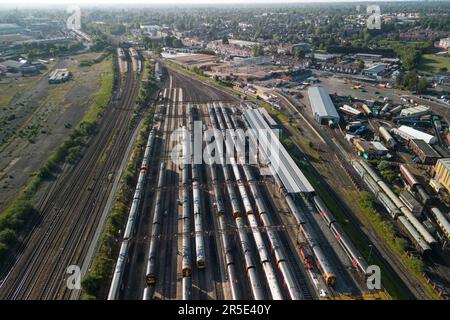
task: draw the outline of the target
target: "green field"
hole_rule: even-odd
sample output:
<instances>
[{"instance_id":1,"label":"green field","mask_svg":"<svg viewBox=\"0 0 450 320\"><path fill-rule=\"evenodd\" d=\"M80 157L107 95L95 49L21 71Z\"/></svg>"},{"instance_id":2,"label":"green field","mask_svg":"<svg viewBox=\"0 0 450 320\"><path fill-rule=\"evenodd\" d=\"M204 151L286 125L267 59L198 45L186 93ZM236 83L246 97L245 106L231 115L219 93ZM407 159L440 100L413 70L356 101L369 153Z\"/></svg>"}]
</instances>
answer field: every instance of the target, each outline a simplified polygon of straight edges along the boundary
<instances>
[{"instance_id":1,"label":"green field","mask_svg":"<svg viewBox=\"0 0 450 320\"><path fill-rule=\"evenodd\" d=\"M433 54L424 54L420 62L419 66L419 70L427 72L439 72L441 68L447 68L448 71L450 71L450 57L437 56Z\"/></svg>"}]
</instances>

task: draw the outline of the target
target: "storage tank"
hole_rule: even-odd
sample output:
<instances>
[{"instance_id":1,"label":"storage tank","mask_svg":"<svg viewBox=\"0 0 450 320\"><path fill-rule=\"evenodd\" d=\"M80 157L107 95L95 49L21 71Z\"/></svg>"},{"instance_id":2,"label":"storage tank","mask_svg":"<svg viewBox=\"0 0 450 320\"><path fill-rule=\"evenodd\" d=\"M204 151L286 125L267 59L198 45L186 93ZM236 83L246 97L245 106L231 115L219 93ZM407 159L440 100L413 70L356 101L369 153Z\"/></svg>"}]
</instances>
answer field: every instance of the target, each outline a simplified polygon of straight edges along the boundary
<instances>
[{"instance_id":1,"label":"storage tank","mask_svg":"<svg viewBox=\"0 0 450 320\"><path fill-rule=\"evenodd\" d=\"M387 102L382 108L380 112L381 113L383 114L387 112L390 106L389 102L388 104Z\"/></svg>"},{"instance_id":2,"label":"storage tank","mask_svg":"<svg viewBox=\"0 0 450 320\"><path fill-rule=\"evenodd\" d=\"M397 107L393 108L390 112L391 114L395 114L399 112L403 109L403 105L398 105Z\"/></svg>"},{"instance_id":3,"label":"storage tank","mask_svg":"<svg viewBox=\"0 0 450 320\"><path fill-rule=\"evenodd\" d=\"M362 108L367 115L367 116L371 116L372 114L372 112L370 108L365 104L364 105L363 103Z\"/></svg>"},{"instance_id":4,"label":"storage tank","mask_svg":"<svg viewBox=\"0 0 450 320\"><path fill-rule=\"evenodd\" d=\"M379 133L384 140L385 140L388 147L393 148L396 146L396 142L395 140L389 132L382 126L380 126L379 129Z\"/></svg>"}]
</instances>

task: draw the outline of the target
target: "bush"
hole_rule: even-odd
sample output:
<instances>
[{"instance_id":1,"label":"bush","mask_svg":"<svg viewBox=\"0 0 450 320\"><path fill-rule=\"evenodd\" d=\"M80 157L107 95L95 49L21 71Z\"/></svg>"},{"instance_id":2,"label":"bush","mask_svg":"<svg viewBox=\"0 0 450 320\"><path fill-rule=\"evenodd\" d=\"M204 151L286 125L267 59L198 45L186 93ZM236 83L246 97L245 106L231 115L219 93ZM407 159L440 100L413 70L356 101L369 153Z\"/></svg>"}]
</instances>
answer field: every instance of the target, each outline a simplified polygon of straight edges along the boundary
<instances>
[{"instance_id":1,"label":"bush","mask_svg":"<svg viewBox=\"0 0 450 320\"><path fill-rule=\"evenodd\" d=\"M81 286L82 284L82 289L89 295L91 295L95 297L98 293L98 292L101 287L103 281L103 277L100 275L96 273L89 273L82 281Z\"/></svg>"},{"instance_id":2,"label":"bush","mask_svg":"<svg viewBox=\"0 0 450 320\"><path fill-rule=\"evenodd\" d=\"M7 245L1 242L0 243L0 260L3 260L6 256L9 249Z\"/></svg>"},{"instance_id":3,"label":"bush","mask_svg":"<svg viewBox=\"0 0 450 320\"><path fill-rule=\"evenodd\" d=\"M413 270L418 273L422 273L424 270L424 264L422 260L416 257L410 257L410 265Z\"/></svg>"},{"instance_id":4,"label":"bush","mask_svg":"<svg viewBox=\"0 0 450 320\"><path fill-rule=\"evenodd\" d=\"M13 230L9 228L3 229L5 230L0 231L0 243L7 245L11 244L16 238L16 232Z\"/></svg>"}]
</instances>

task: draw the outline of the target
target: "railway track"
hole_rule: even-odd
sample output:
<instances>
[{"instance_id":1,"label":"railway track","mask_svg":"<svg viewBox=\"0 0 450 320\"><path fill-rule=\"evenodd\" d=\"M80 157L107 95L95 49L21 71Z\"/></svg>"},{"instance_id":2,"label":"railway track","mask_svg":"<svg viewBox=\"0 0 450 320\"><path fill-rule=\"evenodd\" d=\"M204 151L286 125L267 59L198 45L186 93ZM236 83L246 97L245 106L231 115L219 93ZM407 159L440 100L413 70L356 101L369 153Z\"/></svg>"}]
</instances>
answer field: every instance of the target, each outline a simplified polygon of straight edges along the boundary
<instances>
[{"instance_id":1,"label":"railway track","mask_svg":"<svg viewBox=\"0 0 450 320\"><path fill-rule=\"evenodd\" d=\"M231 297L229 291L239 292L239 298L260 298L275 295L279 298L292 297L294 287L299 288L296 298L311 299L317 298L317 294L311 284L299 255L291 233L280 231L281 238L279 242L287 254L282 270L268 268L269 264L277 265L278 261L270 253L266 259L262 251L262 244L269 245L266 226L262 227L263 234L247 226L246 214L251 214L255 208L254 189L249 193L249 187L238 173L244 166L233 172L234 180L231 176L230 167L216 166L201 184L201 190L206 190L211 184L214 169L216 182L220 184L219 191L204 193L202 208L207 207L209 217L202 220L205 225L205 238L210 250L206 250L207 268L200 271L194 267L193 258L189 262L192 267L192 276L183 276L181 266L181 256L184 252L181 239L183 235L183 224L179 218L181 210L177 199L182 199L190 189L180 185L181 169L171 163L169 153L175 145L167 139L173 130L186 124L186 102L190 101L207 128L214 126L224 129L223 120L227 121L226 109L206 108L206 104L217 101L232 99L229 95L205 84L195 84L193 79L175 72L171 72L170 88L183 88L183 94L170 90L170 98L166 105L159 130L165 143L159 160L167 163L167 177L164 189L164 212L162 231L159 237L160 245L158 265L156 269L157 282L154 288L160 299L186 298L187 288L192 286L193 295L188 296L195 299L214 298L214 291L216 297ZM283 278L286 274L291 278L291 292L283 285L277 289L276 282L283 283ZM223 197L224 205L221 218L214 208L218 197ZM228 250L224 249L224 240L210 235L221 234L221 228L229 238ZM227 264L230 260L236 271L232 284ZM258 224L262 223L261 218L248 217L249 223ZM271 208L267 212L278 212L273 200L269 200ZM342 274L349 272L342 270L342 266L338 266L338 276L343 280ZM287 221L274 216L279 225L286 225ZM271 198L271 193L264 189L264 198ZM209 263L214 264L215 272L211 272L208 267ZM125 285L126 295L134 289ZM230 217L238 211L242 212L240 217ZM259 176L259 181L254 181L255 186L264 182ZM190 242L191 248L195 247L193 235ZM207 171L204 166L200 166L203 172ZM333 258L332 263L338 263L337 259ZM214 109L213 116L208 111ZM214 289L210 286L215 281ZM257 252L263 255L258 258ZM227 127L231 128L231 124L227 123ZM191 249L191 257L195 250ZM261 242L256 246L257 241Z\"/></svg>"},{"instance_id":2,"label":"railway track","mask_svg":"<svg viewBox=\"0 0 450 320\"><path fill-rule=\"evenodd\" d=\"M64 167L63 172L49 187L45 195L37 205L40 221L30 232L14 264L3 280L0 290L0 297L6 299L67 299L70 294L65 285L66 268L70 265L81 265L94 233L102 210L108 197L111 186L111 182L109 178L117 172L132 134L129 124L135 99L139 85L139 78L131 71L129 67L122 99L116 103L111 103L100 123L97 135L93 137L85 151L84 155L76 165Z\"/></svg>"}]
</instances>

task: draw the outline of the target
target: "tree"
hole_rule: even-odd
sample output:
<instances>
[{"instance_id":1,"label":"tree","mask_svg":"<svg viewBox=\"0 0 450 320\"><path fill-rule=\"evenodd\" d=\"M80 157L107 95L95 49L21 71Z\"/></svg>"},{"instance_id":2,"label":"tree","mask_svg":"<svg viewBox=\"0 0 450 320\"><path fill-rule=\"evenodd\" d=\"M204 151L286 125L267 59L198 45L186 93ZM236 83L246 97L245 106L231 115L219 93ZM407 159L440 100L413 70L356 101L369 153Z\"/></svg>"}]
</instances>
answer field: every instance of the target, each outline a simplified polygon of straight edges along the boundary
<instances>
[{"instance_id":1,"label":"tree","mask_svg":"<svg viewBox=\"0 0 450 320\"><path fill-rule=\"evenodd\" d=\"M388 162L389 161L383 160L377 165L377 169L381 171L385 170L389 168L390 168L390 163Z\"/></svg>"},{"instance_id":2,"label":"tree","mask_svg":"<svg viewBox=\"0 0 450 320\"><path fill-rule=\"evenodd\" d=\"M104 281L102 276L96 273L89 273L82 281L82 286L83 290L87 293L91 295L96 296L98 292Z\"/></svg>"},{"instance_id":3,"label":"tree","mask_svg":"<svg viewBox=\"0 0 450 320\"><path fill-rule=\"evenodd\" d=\"M429 82L425 79L420 79L417 85L417 93L421 93L419 94L426 92L429 87L431 86Z\"/></svg>"},{"instance_id":4,"label":"tree","mask_svg":"<svg viewBox=\"0 0 450 320\"><path fill-rule=\"evenodd\" d=\"M365 62L363 60L359 60L358 63L358 67L361 71L362 70L365 68Z\"/></svg>"},{"instance_id":5,"label":"tree","mask_svg":"<svg viewBox=\"0 0 450 320\"><path fill-rule=\"evenodd\" d=\"M264 48L261 46L255 46L254 48L253 46L253 51L252 53L254 57L260 56L264 55Z\"/></svg>"},{"instance_id":6,"label":"tree","mask_svg":"<svg viewBox=\"0 0 450 320\"><path fill-rule=\"evenodd\" d=\"M292 55L298 58L304 58L305 56L305 52L303 48L293 48L292 53Z\"/></svg>"}]
</instances>

